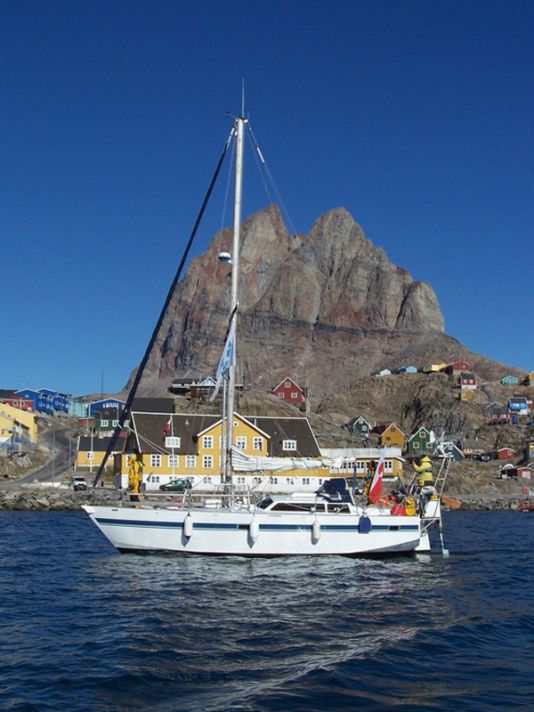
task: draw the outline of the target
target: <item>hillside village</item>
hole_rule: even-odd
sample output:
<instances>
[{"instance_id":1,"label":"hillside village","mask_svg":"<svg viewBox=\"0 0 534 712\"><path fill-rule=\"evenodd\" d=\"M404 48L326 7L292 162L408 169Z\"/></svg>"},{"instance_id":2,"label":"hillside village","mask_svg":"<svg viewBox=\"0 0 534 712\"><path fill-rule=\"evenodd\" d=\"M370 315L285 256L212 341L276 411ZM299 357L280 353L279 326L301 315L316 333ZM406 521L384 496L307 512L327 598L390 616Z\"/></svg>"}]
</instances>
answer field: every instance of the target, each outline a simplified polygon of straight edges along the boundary
<instances>
[{"instance_id":1,"label":"hillside village","mask_svg":"<svg viewBox=\"0 0 534 712\"><path fill-rule=\"evenodd\" d=\"M386 458L386 476L405 480L412 475L410 462L425 453L434 458L437 466L445 453L456 462L472 461L492 464L493 477L531 481L534 477L534 422L532 413L534 371L522 379L504 372L497 382L481 381L462 360L450 363L437 363L421 369L409 366L380 370L310 407L308 392L289 375L263 393L240 387L236 418L236 448L243 454L236 466L236 483L258 490L314 489L332 474L363 477L382 452ZM220 481L221 462L220 447L222 433L218 404L209 401L215 383L211 377L202 378L173 379L168 397L135 398L128 428L120 434L107 465L107 477L121 487L127 486L128 454L135 451L141 455L148 490L182 477L199 489L216 489ZM33 463L39 435L38 420L43 417L68 422L73 437L74 469L81 473L94 474L102 462L125 401L115 397L77 399L53 389L0 390L0 434L1 474L5 478Z\"/></svg>"}]
</instances>

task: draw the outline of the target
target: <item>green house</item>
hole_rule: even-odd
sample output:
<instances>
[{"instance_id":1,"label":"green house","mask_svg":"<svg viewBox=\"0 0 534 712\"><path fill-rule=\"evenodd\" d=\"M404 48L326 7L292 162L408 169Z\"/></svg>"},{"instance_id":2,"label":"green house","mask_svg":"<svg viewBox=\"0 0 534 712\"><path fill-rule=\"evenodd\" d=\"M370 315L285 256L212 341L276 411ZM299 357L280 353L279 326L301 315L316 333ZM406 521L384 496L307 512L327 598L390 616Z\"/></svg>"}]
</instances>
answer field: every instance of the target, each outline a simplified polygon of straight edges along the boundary
<instances>
[{"instance_id":1,"label":"green house","mask_svg":"<svg viewBox=\"0 0 534 712\"><path fill-rule=\"evenodd\" d=\"M433 434L424 427L420 427L416 432L409 437L406 443L406 450L407 454L414 455L423 454L431 452L431 445L434 439Z\"/></svg>"}]
</instances>

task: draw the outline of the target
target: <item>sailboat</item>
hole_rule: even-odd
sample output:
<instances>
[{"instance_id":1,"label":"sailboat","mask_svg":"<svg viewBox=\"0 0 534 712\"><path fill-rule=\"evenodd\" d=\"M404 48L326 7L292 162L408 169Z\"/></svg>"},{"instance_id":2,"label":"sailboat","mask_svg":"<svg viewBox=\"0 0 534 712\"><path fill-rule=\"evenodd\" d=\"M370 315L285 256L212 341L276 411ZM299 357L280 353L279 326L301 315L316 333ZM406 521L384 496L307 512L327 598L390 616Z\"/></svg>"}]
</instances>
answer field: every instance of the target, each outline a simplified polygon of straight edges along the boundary
<instances>
[{"instance_id":1,"label":"sailboat","mask_svg":"<svg viewBox=\"0 0 534 712\"><path fill-rule=\"evenodd\" d=\"M381 486L383 462L377 467L368 495L355 495L344 478L329 479L315 492L270 495L255 503L233 487L233 475L236 372L235 342L239 304L238 298L244 134L247 118L238 116L230 135L235 144L234 208L232 255L225 255L232 268L231 305L226 343L217 373L218 383L225 386L224 408L224 490L220 497L203 502L186 496L180 504L159 505L146 501L116 506L82 506L91 520L119 552L164 553L261 557L305 555L342 555L351 556L400 554L431 551L429 529L434 525L442 532L439 498L422 498L418 505L412 499L412 507L388 506L370 493Z\"/></svg>"}]
</instances>

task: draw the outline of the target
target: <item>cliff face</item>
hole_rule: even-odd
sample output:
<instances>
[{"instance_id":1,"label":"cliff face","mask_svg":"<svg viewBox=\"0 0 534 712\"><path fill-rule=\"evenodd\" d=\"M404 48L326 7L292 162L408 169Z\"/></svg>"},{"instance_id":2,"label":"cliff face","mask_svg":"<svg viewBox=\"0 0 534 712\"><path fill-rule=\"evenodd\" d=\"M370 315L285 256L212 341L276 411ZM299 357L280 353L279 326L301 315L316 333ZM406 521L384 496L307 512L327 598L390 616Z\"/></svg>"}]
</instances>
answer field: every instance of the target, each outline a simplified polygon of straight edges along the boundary
<instances>
[{"instance_id":1,"label":"cliff face","mask_svg":"<svg viewBox=\"0 0 534 712\"><path fill-rule=\"evenodd\" d=\"M376 369L406 364L421 366L433 360L444 361L466 357L467 352L458 342L443 333L444 322L434 291L425 282L414 282L407 271L392 264L383 251L372 244L345 209L334 209L318 219L307 236L290 236L276 206L271 206L244 221L240 257L241 282L238 339L238 377L246 387L269 391L286 375L291 375L301 385L309 388L311 399L320 398ZM231 251L231 230L225 229L216 235L207 251L192 261L183 280L177 287L142 381L140 393L165 393L173 378L214 375L223 345L229 311L230 285L230 268L216 258L220 251Z\"/></svg>"}]
</instances>

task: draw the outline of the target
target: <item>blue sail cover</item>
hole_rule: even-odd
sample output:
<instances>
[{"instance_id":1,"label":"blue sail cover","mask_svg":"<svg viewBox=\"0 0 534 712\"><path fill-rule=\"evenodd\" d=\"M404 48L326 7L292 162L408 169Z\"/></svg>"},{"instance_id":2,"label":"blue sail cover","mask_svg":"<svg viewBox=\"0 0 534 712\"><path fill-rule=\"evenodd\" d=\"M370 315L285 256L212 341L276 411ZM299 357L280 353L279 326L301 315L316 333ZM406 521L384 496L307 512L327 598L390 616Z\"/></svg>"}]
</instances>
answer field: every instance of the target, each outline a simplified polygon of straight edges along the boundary
<instances>
[{"instance_id":1,"label":"blue sail cover","mask_svg":"<svg viewBox=\"0 0 534 712\"><path fill-rule=\"evenodd\" d=\"M346 478L333 478L326 480L316 492L316 494L319 494L329 501L334 502L341 502L352 503L352 499L350 491L347 486Z\"/></svg>"}]
</instances>

